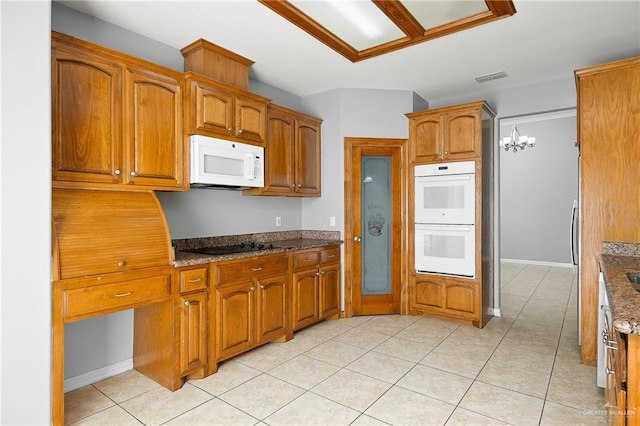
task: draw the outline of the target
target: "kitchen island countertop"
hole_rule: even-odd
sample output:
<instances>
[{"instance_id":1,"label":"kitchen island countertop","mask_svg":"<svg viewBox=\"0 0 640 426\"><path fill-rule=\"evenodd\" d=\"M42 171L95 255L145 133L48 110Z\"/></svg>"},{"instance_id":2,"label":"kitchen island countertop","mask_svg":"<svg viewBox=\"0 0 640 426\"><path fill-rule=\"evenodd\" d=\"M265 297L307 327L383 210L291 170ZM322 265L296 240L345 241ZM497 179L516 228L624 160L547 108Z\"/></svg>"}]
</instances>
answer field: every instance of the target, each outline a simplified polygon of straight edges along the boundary
<instances>
[{"instance_id":1,"label":"kitchen island countertop","mask_svg":"<svg viewBox=\"0 0 640 426\"><path fill-rule=\"evenodd\" d=\"M605 286L609 302L614 328L621 333L640 335L640 293L635 290L627 277L627 272L640 272L640 244L620 243L614 243L604 242L600 262L601 267L605 277Z\"/></svg>"}]
</instances>

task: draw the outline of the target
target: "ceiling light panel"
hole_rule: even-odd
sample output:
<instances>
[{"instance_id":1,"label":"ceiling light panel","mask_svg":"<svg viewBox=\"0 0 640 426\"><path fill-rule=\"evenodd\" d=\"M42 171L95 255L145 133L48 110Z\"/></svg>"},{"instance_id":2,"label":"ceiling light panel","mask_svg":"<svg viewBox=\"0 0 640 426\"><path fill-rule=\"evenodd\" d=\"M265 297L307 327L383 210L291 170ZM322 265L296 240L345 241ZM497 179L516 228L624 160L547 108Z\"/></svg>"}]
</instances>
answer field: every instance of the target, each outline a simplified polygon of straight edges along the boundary
<instances>
[{"instance_id":1,"label":"ceiling light panel","mask_svg":"<svg viewBox=\"0 0 640 426\"><path fill-rule=\"evenodd\" d=\"M445 0L431 0L427 1L421 0L401 0L401 2L406 8L426 30L432 29L482 13L488 12L489 10L484 0L461 0L457 1Z\"/></svg>"},{"instance_id":2,"label":"ceiling light panel","mask_svg":"<svg viewBox=\"0 0 640 426\"><path fill-rule=\"evenodd\" d=\"M290 3L357 50L365 50L404 37L404 33L391 21L372 2L359 0L290 0Z\"/></svg>"}]
</instances>

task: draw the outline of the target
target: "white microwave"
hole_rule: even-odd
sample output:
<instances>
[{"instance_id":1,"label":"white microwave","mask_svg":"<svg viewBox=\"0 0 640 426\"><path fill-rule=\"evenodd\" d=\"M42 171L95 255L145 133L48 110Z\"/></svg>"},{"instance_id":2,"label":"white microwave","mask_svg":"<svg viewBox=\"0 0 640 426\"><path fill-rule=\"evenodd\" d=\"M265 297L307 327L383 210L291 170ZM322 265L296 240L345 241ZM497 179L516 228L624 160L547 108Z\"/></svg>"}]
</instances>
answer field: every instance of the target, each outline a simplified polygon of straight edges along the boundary
<instances>
[{"instance_id":1,"label":"white microwave","mask_svg":"<svg viewBox=\"0 0 640 426\"><path fill-rule=\"evenodd\" d=\"M191 150L191 164L190 182L192 187L217 187L231 189L239 189L264 186L264 148L257 146L199 135L192 135L190 140Z\"/></svg>"}]
</instances>

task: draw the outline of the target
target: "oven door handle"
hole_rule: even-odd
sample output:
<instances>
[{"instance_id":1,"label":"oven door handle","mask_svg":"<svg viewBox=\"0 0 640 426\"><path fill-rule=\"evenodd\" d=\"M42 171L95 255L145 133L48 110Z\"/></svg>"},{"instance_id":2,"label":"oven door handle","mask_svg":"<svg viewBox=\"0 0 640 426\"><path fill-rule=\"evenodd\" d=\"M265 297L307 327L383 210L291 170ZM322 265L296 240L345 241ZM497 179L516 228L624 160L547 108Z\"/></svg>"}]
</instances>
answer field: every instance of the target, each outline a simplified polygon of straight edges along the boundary
<instances>
[{"instance_id":1,"label":"oven door handle","mask_svg":"<svg viewBox=\"0 0 640 426\"><path fill-rule=\"evenodd\" d=\"M429 182L452 181L465 180L469 180L475 175L471 174L464 175L459 175L429 176L416 176L416 182L423 182L427 181Z\"/></svg>"},{"instance_id":2,"label":"oven door handle","mask_svg":"<svg viewBox=\"0 0 640 426\"><path fill-rule=\"evenodd\" d=\"M416 225L416 229L423 230L445 231L452 232L468 232L472 230L472 228L470 227L453 227L449 225L437 226L420 225Z\"/></svg>"}]
</instances>

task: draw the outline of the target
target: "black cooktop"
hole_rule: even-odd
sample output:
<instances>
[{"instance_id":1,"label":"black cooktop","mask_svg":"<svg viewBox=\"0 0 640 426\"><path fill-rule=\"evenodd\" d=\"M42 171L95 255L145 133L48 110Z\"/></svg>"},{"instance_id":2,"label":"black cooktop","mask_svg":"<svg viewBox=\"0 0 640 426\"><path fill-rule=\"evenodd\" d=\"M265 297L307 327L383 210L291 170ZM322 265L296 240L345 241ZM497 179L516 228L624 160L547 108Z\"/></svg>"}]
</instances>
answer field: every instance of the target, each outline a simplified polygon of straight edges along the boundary
<instances>
[{"instance_id":1,"label":"black cooktop","mask_svg":"<svg viewBox=\"0 0 640 426\"><path fill-rule=\"evenodd\" d=\"M237 245L228 246L208 247L198 249L188 250L184 250L188 252L211 255L221 255L232 254L257 251L274 248L273 244L269 243L268 244L262 243L248 242L250 243L241 243Z\"/></svg>"}]
</instances>

